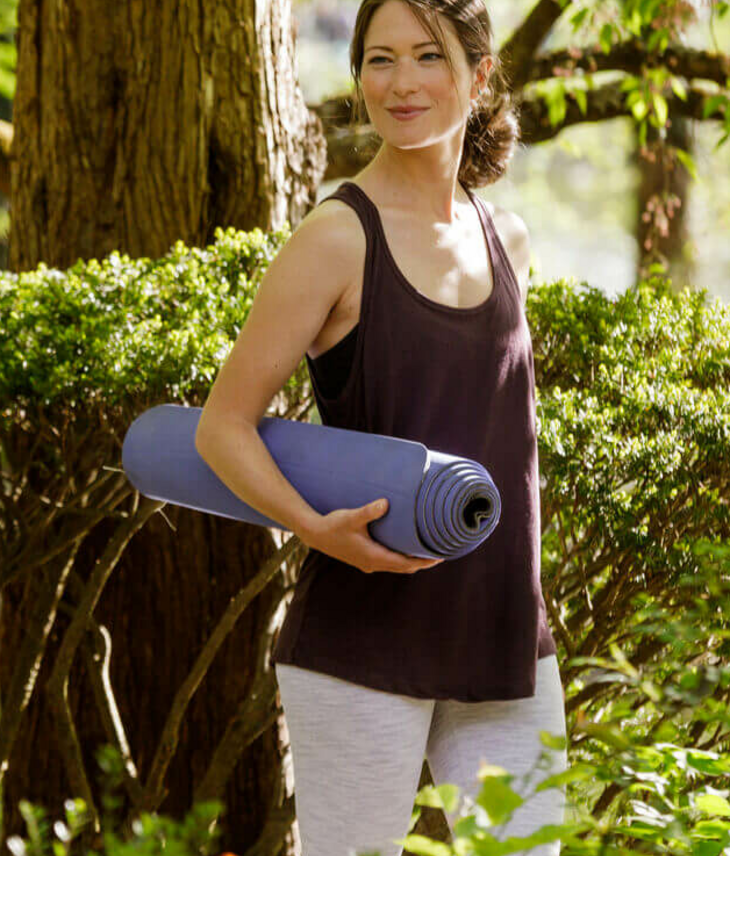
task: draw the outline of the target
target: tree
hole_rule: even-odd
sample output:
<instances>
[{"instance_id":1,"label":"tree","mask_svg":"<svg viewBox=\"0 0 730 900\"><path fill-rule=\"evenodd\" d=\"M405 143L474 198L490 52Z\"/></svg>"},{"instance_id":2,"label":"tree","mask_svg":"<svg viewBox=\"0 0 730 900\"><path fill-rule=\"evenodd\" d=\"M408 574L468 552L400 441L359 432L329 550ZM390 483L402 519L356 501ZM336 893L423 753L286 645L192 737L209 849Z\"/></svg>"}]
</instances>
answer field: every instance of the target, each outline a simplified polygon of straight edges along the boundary
<instances>
[{"instance_id":1,"label":"tree","mask_svg":"<svg viewBox=\"0 0 730 900\"><path fill-rule=\"evenodd\" d=\"M17 87L14 102L11 178L12 210L8 267L19 272L41 263L66 268L80 258L102 257L115 249L133 256L161 256L179 238L189 245L203 246L211 241L216 227L276 229L287 219L296 224L312 205L325 165L325 145L318 120L305 106L292 68L293 44L289 4L283 0L265 3L242 0L231 4L165 0L149 8L134 2L113 6L97 0L80 9L72 4L45 6L37 0L19 0Z\"/></svg>"},{"instance_id":2,"label":"tree","mask_svg":"<svg viewBox=\"0 0 730 900\"><path fill-rule=\"evenodd\" d=\"M113 484L93 459L113 429L89 430L81 409L67 406L46 411L48 433L74 434L64 451L65 465L74 466L88 450L88 468L81 494L68 484L43 514L45 490L32 476L23 490L40 501L33 527L57 548L72 531L75 535L64 551L44 561L42 553L4 589L0 740L0 797L4 789L5 831L17 827L17 799L36 792L44 804L60 803L70 791L91 800L95 744L105 738L126 752L126 788L134 805L179 814L193 798L194 786L203 797L221 794L235 822L228 830L236 852L281 853L293 820L293 802L283 803L281 719L273 676L260 680L267 625L287 588L281 574L256 596L198 692L195 682L183 696L197 695L183 722L168 707L195 665L203 625L224 615L228 603L279 552L271 534L184 510L154 517L159 505L139 504L126 511L124 485L118 484L77 532L68 517ZM120 251L134 257L162 257L177 240L204 247L219 226L268 231L299 220L311 206L325 165L325 144L318 119L304 105L292 66L292 33L288 3L196 3L164 1L154 6L87 3L82 13L73 4L45 5L36 0L21 0L18 11L18 64L10 156L12 206L9 267L18 272L43 264L60 268ZM158 659L138 659L115 695L107 680L111 645L135 658L135 629L176 629L178 652L161 673ZM147 684L144 704L129 708L131 680ZM24 466L23 460L2 453L2 467L9 480ZM112 615L113 635L94 608L104 588L104 615ZM82 655L86 664L86 679L72 678Z\"/></svg>"}]
</instances>

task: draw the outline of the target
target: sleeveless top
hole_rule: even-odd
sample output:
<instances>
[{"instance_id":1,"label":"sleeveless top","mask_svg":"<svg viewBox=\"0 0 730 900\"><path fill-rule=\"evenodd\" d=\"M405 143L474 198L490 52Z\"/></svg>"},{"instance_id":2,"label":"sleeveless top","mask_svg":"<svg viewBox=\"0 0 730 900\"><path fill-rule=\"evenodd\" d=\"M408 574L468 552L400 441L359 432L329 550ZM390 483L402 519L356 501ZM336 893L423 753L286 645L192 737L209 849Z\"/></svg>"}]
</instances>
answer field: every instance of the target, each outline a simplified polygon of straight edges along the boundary
<instances>
[{"instance_id":1,"label":"sleeveless top","mask_svg":"<svg viewBox=\"0 0 730 900\"><path fill-rule=\"evenodd\" d=\"M357 336L360 325L356 324L347 335L326 351L313 359L307 354L310 371L313 370L318 383L321 394L328 399L334 398L344 385L346 381L353 362Z\"/></svg>"},{"instance_id":2,"label":"sleeveless top","mask_svg":"<svg viewBox=\"0 0 730 900\"><path fill-rule=\"evenodd\" d=\"M477 460L488 470L502 496L501 520L491 535L470 554L412 574L365 572L310 547L304 559L289 607L272 651L271 662L296 665L379 690L420 698L473 702L534 696L537 659L556 653L541 588L541 529L532 342L516 276L485 204L464 187L478 212L491 262L494 286L489 297L474 308L452 308L424 296L408 282L390 253L377 207L357 184L345 181L321 203L336 198L350 205L358 215L367 239L360 315L352 365L343 387L335 397L325 397L307 353L312 388L323 424L423 442L427 448Z\"/></svg>"}]
</instances>

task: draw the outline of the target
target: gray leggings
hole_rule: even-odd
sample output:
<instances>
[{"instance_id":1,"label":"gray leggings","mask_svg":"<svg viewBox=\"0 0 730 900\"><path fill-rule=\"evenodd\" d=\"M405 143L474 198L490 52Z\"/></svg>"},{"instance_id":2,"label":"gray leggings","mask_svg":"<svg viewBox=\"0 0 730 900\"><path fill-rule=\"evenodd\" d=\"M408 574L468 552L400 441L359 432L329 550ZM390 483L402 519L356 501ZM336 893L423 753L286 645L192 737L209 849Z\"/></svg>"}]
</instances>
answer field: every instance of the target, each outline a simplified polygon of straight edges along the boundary
<instances>
[{"instance_id":1,"label":"gray leggings","mask_svg":"<svg viewBox=\"0 0 730 900\"><path fill-rule=\"evenodd\" d=\"M402 855L403 848L392 841L406 837L425 754L436 784L455 783L460 789L459 808L446 816L450 827L469 810L463 806L465 795L474 799L481 786L476 776L481 758L517 776L511 785L523 797L546 775L567 769L567 752L544 748L539 739L540 730L565 736L564 696L555 654L537 660L536 694L531 698L477 702L423 699L377 690L293 665L276 664L275 668L289 736L297 816L302 855L334 856L376 851L383 855ZM501 838L513 835L526 836L542 825L564 823L565 788L553 788L539 792L516 810L507 826L497 826L492 833ZM560 855L559 840L530 849L520 855ZM550 757L546 768L534 770L527 789L521 779L533 768L542 750Z\"/></svg>"}]
</instances>

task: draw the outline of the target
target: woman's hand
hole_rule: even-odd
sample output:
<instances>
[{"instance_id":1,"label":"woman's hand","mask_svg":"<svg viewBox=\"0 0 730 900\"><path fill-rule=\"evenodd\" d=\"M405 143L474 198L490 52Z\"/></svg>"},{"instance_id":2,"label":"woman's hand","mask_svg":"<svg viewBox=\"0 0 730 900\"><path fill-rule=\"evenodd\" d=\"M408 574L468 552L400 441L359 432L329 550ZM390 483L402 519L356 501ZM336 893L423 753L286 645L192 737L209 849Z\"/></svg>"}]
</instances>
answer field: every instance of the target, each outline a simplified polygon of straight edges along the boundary
<instances>
[{"instance_id":1,"label":"woman's hand","mask_svg":"<svg viewBox=\"0 0 730 900\"><path fill-rule=\"evenodd\" d=\"M372 539L367 529L367 524L383 516L388 510L388 501L382 498L355 509L339 509L322 516L312 532L302 535L302 539L307 545L332 557L355 567L366 573L372 573L382 571L409 574L432 567L444 561L443 559L430 560L394 552Z\"/></svg>"}]
</instances>

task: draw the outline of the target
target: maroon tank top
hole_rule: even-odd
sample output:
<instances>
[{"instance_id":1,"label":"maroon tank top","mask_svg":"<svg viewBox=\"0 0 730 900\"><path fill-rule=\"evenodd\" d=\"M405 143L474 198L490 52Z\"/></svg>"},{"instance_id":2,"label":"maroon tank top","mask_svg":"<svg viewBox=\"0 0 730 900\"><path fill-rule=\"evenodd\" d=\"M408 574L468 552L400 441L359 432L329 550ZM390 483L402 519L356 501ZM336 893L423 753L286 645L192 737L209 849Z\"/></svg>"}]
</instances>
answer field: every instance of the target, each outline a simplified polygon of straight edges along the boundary
<instances>
[{"instance_id":1,"label":"maroon tank top","mask_svg":"<svg viewBox=\"0 0 730 900\"><path fill-rule=\"evenodd\" d=\"M290 605L272 654L272 662L296 665L381 690L415 697L473 702L534 696L537 659L556 653L541 588L541 527L532 343L516 276L485 204L465 188L480 217L492 266L494 286L489 298L471 308L452 308L424 296L409 283L390 254L377 207L357 184L345 181L323 201L335 198L351 205L361 220L367 243L359 325L350 373L336 397L324 397L307 355L313 389L322 424L419 441L432 449L477 460L488 470L501 494L501 520L489 538L470 554L412 574L364 572L312 548L305 557Z\"/></svg>"}]
</instances>

